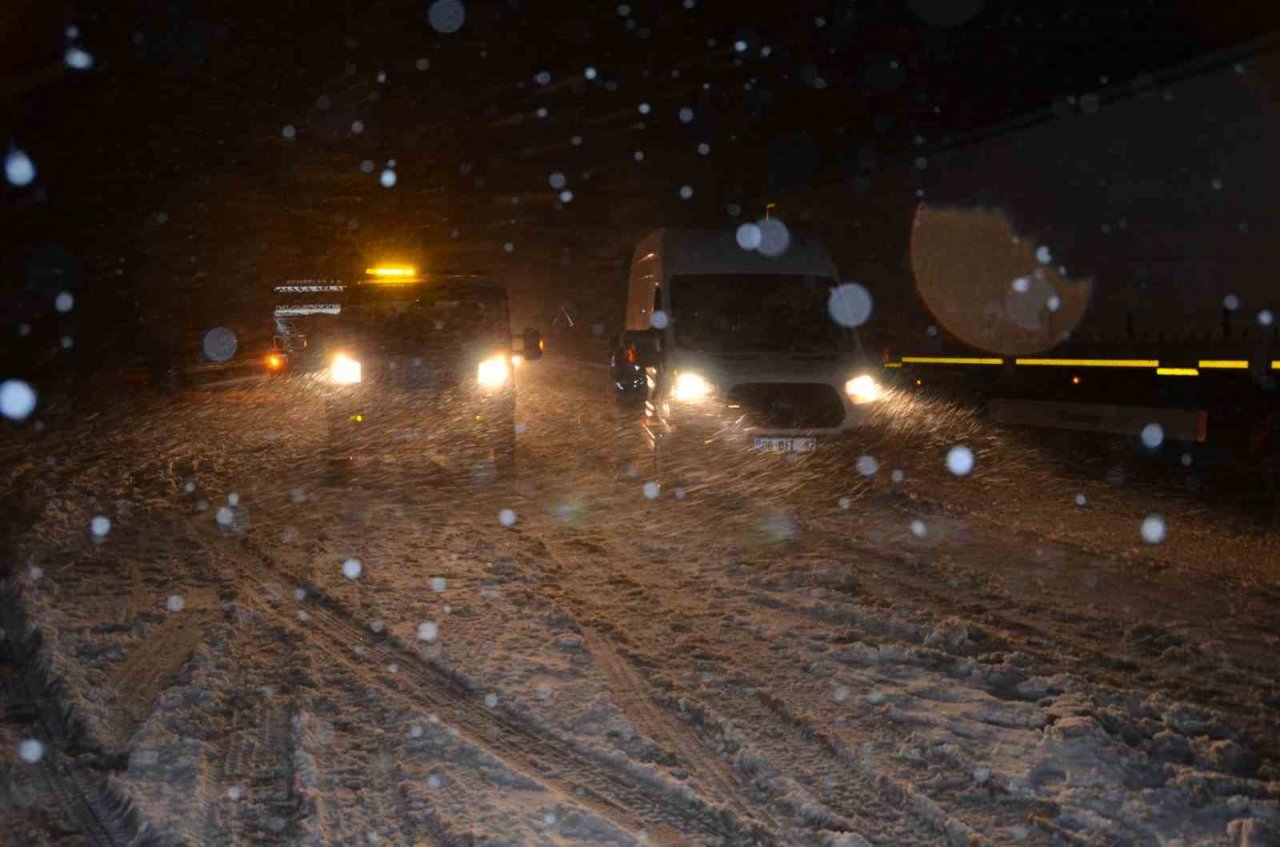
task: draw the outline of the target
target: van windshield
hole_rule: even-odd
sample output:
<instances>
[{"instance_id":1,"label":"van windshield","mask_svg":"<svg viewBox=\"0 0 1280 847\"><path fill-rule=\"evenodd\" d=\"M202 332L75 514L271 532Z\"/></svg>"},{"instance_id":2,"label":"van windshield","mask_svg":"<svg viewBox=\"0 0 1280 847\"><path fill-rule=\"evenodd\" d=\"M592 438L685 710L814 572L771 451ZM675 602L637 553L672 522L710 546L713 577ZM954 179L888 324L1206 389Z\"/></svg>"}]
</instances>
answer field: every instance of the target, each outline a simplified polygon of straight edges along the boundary
<instances>
[{"instance_id":1,"label":"van windshield","mask_svg":"<svg viewBox=\"0 0 1280 847\"><path fill-rule=\"evenodd\" d=\"M848 352L856 349L852 332L833 321L828 310L828 299L837 282L831 277L799 274L724 273L677 275L670 280L671 311L677 347L709 352L796 352L805 353Z\"/></svg>"}]
</instances>

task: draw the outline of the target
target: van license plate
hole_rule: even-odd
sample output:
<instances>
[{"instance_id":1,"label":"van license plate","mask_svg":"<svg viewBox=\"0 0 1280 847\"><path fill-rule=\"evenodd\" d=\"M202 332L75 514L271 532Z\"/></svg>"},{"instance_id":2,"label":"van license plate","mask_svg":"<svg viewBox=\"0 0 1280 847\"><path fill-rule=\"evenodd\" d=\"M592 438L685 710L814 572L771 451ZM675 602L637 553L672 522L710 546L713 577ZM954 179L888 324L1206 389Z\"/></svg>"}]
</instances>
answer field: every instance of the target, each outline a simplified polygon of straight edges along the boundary
<instances>
[{"instance_id":1,"label":"van license plate","mask_svg":"<svg viewBox=\"0 0 1280 847\"><path fill-rule=\"evenodd\" d=\"M757 437L754 441L755 449L760 452L811 452L816 450L817 440L813 438L787 438Z\"/></svg>"}]
</instances>

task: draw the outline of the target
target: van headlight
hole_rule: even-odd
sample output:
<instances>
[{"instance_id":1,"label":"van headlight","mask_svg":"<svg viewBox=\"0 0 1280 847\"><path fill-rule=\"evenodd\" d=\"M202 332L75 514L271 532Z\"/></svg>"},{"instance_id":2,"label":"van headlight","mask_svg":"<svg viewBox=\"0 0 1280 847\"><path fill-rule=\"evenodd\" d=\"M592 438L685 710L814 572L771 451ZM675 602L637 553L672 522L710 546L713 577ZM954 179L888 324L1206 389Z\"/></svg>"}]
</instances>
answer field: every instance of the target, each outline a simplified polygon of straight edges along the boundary
<instances>
[{"instance_id":1,"label":"van headlight","mask_svg":"<svg viewBox=\"0 0 1280 847\"><path fill-rule=\"evenodd\" d=\"M477 373L477 381L482 388L489 389L496 389L502 387L510 377L510 365L505 355L496 355L481 361L478 366Z\"/></svg>"},{"instance_id":2,"label":"van headlight","mask_svg":"<svg viewBox=\"0 0 1280 847\"><path fill-rule=\"evenodd\" d=\"M715 392L715 385L697 373L685 372L677 374L673 388L673 396L675 400L683 402L697 402L711 397Z\"/></svg>"},{"instance_id":3,"label":"van headlight","mask_svg":"<svg viewBox=\"0 0 1280 847\"><path fill-rule=\"evenodd\" d=\"M361 363L345 353L336 353L331 362L329 374L332 383L348 385L361 383L362 378L362 370Z\"/></svg>"},{"instance_id":4,"label":"van headlight","mask_svg":"<svg viewBox=\"0 0 1280 847\"><path fill-rule=\"evenodd\" d=\"M861 374L851 379L845 383L845 390L851 402L855 404L871 403L879 399L884 391L875 378L867 374Z\"/></svg>"}]
</instances>

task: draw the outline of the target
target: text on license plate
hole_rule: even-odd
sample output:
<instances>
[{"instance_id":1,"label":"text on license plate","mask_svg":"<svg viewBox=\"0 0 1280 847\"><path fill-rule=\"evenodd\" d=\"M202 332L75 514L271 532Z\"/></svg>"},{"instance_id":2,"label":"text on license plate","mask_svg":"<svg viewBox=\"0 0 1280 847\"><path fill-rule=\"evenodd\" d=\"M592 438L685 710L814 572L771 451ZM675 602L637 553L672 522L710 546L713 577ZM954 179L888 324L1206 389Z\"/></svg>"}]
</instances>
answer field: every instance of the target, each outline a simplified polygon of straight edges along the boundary
<instances>
[{"instance_id":1,"label":"text on license plate","mask_svg":"<svg viewBox=\"0 0 1280 847\"><path fill-rule=\"evenodd\" d=\"M760 452L811 452L816 450L817 442L816 438L802 437L756 437L754 441L755 449Z\"/></svg>"}]
</instances>

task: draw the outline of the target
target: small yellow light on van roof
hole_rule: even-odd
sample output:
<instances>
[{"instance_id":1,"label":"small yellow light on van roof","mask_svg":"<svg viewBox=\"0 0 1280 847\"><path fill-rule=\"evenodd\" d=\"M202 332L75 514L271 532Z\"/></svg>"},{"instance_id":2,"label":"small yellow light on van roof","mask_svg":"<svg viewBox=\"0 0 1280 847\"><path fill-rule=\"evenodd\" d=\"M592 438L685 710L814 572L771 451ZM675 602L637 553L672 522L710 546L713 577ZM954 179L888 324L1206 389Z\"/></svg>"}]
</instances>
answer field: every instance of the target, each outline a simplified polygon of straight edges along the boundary
<instances>
[{"instance_id":1,"label":"small yellow light on van roof","mask_svg":"<svg viewBox=\"0 0 1280 847\"><path fill-rule=\"evenodd\" d=\"M416 268L409 266L381 265L366 269L366 273L378 280L384 279L391 280L401 280L415 277L417 273Z\"/></svg>"}]
</instances>

